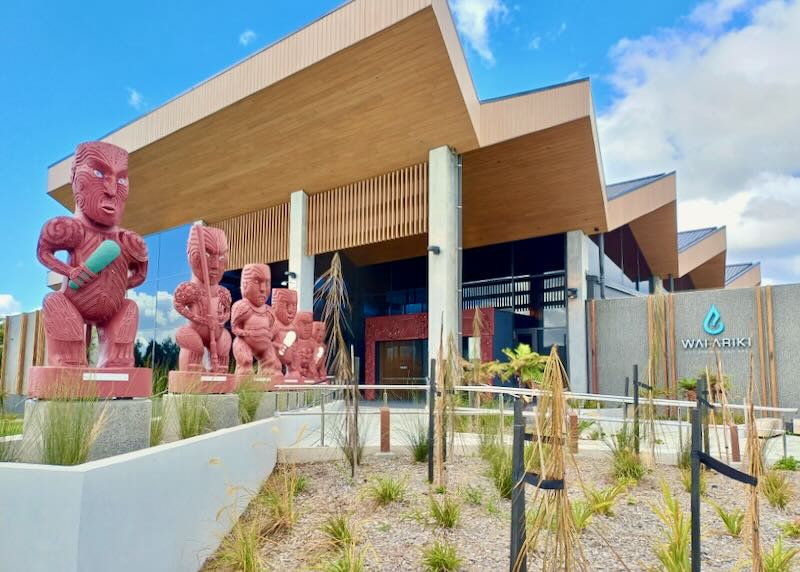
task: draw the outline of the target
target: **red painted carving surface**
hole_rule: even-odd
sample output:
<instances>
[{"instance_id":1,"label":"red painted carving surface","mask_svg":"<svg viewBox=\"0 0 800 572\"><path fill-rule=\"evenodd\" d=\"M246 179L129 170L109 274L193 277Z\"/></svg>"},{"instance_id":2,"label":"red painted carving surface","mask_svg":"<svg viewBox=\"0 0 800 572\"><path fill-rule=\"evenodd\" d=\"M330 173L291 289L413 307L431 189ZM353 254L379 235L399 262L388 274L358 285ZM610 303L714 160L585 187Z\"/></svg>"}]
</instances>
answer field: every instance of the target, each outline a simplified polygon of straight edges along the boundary
<instances>
[{"instance_id":1,"label":"red painted carving surface","mask_svg":"<svg viewBox=\"0 0 800 572\"><path fill-rule=\"evenodd\" d=\"M307 379L313 379L313 365L314 351L316 344L312 336L313 324L313 312L298 312L292 325L296 338L289 352L287 352L287 369L286 378L292 380L303 381Z\"/></svg>"},{"instance_id":2,"label":"red painted carving surface","mask_svg":"<svg viewBox=\"0 0 800 572\"><path fill-rule=\"evenodd\" d=\"M98 333L98 368L130 368L134 365L133 346L138 324L138 310L134 301L125 299L126 291L143 283L146 276L148 259L146 246L141 236L119 227L129 193L128 170L128 152L114 145L101 142L88 142L78 146L72 168L72 187L76 205L73 217L61 216L47 221L41 231L37 248L38 259L45 267L66 277L60 290L44 297L43 308L48 366L87 367L86 344L94 326ZM67 251L67 262L60 261L54 254L59 251ZM116 255L102 257L101 253L108 253L109 244ZM101 257L104 264L96 264Z\"/></svg>"},{"instance_id":3,"label":"red painted carving surface","mask_svg":"<svg viewBox=\"0 0 800 572\"><path fill-rule=\"evenodd\" d=\"M281 365L272 342L273 329L276 322L272 309L267 303L271 290L271 271L267 264L248 264L243 267L240 286L243 298L233 305L231 323L234 336L233 351L236 362L236 374L241 376L253 373L253 362L254 358L259 362L259 374L272 378L281 373Z\"/></svg>"},{"instance_id":4,"label":"red painted carving surface","mask_svg":"<svg viewBox=\"0 0 800 572\"><path fill-rule=\"evenodd\" d=\"M226 237L222 230L197 224L191 227L187 247L187 254L192 273L191 281L180 283L175 291L173 303L176 310L191 322L178 329L175 339L180 347L179 371L196 372L204 369L202 362L205 348L210 352L210 371L222 373L227 372L231 345L231 334L223 327L230 317L231 303L230 292L219 284L228 262L228 245Z\"/></svg>"}]
</instances>

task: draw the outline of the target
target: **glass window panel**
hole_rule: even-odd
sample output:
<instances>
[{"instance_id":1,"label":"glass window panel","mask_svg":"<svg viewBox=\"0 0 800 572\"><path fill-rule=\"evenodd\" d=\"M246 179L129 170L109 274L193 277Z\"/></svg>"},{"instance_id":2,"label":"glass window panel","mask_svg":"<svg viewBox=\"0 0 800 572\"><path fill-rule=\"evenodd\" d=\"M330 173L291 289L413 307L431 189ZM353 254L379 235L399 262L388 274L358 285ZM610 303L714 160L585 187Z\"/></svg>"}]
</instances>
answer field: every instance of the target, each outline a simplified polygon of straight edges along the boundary
<instances>
[{"instance_id":1,"label":"glass window panel","mask_svg":"<svg viewBox=\"0 0 800 572\"><path fill-rule=\"evenodd\" d=\"M186 249L189 231L191 225L183 225L183 226L164 231L159 234L159 249L158 278L179 275L191 274L186 253Z\"/></svg>"}]
</instances>

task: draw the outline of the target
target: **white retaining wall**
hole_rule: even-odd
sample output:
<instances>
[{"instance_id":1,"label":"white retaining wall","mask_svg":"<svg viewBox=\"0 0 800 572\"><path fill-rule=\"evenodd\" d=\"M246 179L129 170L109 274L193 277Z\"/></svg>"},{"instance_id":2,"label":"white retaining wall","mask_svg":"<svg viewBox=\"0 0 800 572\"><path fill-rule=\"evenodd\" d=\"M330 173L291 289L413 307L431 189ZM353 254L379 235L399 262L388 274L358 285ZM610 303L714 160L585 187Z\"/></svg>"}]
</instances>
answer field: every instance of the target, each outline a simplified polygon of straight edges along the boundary
<instances>
[{"instance_id":1,"label":"white retaining wall","mask_svg":"<svg viewBox=\"0 0 800 572\"><path fill-rule=\"evenodd\" d=\"M181 441L71 467L58 467L6 462L0 466L0 569L32 572L87 572L196 571L217 546L276 463L280 419L273 418L223 430Z\"/></svg>"}]
</instances>

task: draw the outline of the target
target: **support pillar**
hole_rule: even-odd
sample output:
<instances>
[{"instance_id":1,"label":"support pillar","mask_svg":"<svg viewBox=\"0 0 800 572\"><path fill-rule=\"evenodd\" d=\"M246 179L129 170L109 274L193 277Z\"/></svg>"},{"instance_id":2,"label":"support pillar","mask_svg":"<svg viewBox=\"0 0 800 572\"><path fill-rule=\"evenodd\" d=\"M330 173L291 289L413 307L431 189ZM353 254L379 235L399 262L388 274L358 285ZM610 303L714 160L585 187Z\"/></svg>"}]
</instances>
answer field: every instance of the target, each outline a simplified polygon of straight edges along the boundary
<instances>
[{"instance_id":1,"label":"support pillar","mask_svg":"<svg viewBox=\"0 0 800 572\"><path fill-rule=\"evenodd\" d=\"M586 289L586 276L589 266L587 241L590 240L581 230L568 232L566 240L566 284L568 292L575 292L574 297L567 296L567 316L568 340L567 351L570 381L573 391L586 392L590 390L588 378L587 364L588 356L587 350Z\"/></svg>"},{"instance_id":2,"label":"support pillar","mask_svg":"<svg viewBox=\"0 0 800 572\"><path fill-rule=\"evenodd\" d=\"M308 254L307 243L308 197L303 190L292 192L290 200L289 257L289 267L288 288L298 291L298 311L313 311L314 273L314 256Z\"/></svg>"},{"instance_id":3,"label":"support pillar","mask_svg":"<svg viewBox=\"0 0 800 572\"><path fill-rule=\"evenodd\" d=\"M457 155L447 145L429 151L429 202L428 261L428 356L435 359L441 342L446 354L448 339L451 334L455 337L457 349L461 347L460 333L461 327L461 230L459 168Z\"/></svg>"}]
</instances>

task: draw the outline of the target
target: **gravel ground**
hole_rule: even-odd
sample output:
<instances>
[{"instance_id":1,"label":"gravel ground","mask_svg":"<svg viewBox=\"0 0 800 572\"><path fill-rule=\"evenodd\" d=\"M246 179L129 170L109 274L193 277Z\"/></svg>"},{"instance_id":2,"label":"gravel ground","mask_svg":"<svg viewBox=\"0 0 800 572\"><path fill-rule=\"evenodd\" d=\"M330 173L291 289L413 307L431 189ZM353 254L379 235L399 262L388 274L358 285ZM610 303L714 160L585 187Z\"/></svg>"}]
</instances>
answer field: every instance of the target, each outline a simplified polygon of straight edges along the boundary
<instances>
[{"instance_id":1,"label":"gravel ground","mask_svg":"<svg viewBox=\"0 0 800 572\"><path fill-rule=\"evenodd\" d=\"M461 502L461 521L453 531L437 528L429 514L429 495L433 494L426 483L427 465L414 463L405 457L384 458L370 457L361 468L357 482L351 483L347 466L335 462L298 465L298 472L308 478L308 487L296 498L300 514L299 522L290 532L277 538L263 550L270 570L306 570L318 567L332 558L319 527L330 515L349 514L358 527L368 569L385 571L420 570L423 549L438 538L456 544L465 571L508 570L510 523L510 502L500 498L486 474L487 466L482 460L472 457L457 458L448 465L448 490ZM666 481L688 515L689 495L684 491L678 470L673 467L658 467L655 471L618 498L611 517L596 516L580 537L584 554L593 570L649 570L655 567L654 546L661 541L664 527L650 508L661 501L660 480ZM731 571L743 552L742 541L725 534L722 522L709 504L704 500L702 510L703 534L703 569L711 571ZM367 496L366 485L372 477L389 475L405 479L408 487L404 500L380 508ZM714 473L708 476L706 497L728 510L736 507L745 508L746 498L744 487ZM761 501L761 530L764 546L770 547L780 532L777 525L800 515L800 500L794 498L785 511L778 511ZM612 485L608 461L604 459L579 459L581 476L584 482L596 487ZM482 489L481 505L469 504L463 494L467 485ZM574 469L569 470L570 499L582 498ZM537 570L536 554L529 557L529 569ZM789 473L797 492L800 474ZM800 546L797 540L786 539L785 546Z\"/></svg>"}]
</instances>

